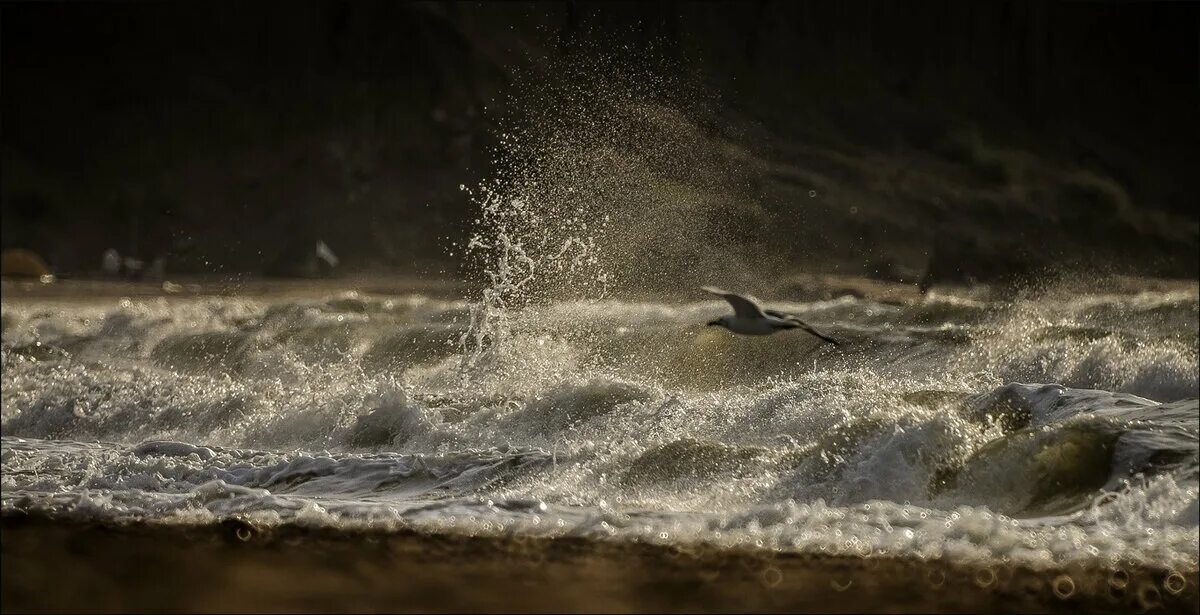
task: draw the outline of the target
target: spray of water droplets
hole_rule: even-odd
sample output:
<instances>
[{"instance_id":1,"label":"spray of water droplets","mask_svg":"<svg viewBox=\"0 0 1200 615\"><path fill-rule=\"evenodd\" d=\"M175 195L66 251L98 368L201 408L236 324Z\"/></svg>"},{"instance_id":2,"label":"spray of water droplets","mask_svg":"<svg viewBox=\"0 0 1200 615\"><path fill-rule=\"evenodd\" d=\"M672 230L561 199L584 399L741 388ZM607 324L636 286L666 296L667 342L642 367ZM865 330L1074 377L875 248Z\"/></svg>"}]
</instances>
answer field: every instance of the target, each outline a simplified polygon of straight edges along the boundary
<instances>
[{"instance_id":1,"label":"spray of water droplets","mask_svg":"<svg viewBox=\"0 0 1200 615\"><path fill-rule=\"evenodd\" d=\"M614 293L642 290L676 293L682 288L744 270L746 259L763 260L737 232L749 213L761 209L747 189L747 174L731 142L719 133L711 98L697 92L695 87L611 54L597 53L560 59L540 72L520 72L500 123L503 127L493 159L493 176L467 193L480 211L466 251L483 272L484 289L461 341L467 364L476 365L490 347L502 348L515 330L514 315L523 308L552 301L597 301Z\"/></svg>"}]
</instances>

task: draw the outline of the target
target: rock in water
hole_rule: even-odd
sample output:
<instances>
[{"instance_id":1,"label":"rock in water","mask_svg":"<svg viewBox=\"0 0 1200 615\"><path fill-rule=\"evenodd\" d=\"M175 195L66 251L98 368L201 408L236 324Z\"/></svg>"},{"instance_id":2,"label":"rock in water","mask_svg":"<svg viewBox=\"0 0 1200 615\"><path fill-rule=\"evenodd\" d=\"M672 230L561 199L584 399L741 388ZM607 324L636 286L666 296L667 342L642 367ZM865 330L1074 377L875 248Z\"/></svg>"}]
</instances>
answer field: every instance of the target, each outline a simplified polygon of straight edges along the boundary
<instances>
[{"instance_id":1,"label":"rock in water","mask_svg":"<svg viewBox=\"0 0 1200 615\"><path fill-rule=\"evenodd\" d=\"M109 248L103 254L101 260L101 270L104 274L113 277L120 275L122 262L119 252L113 248Z\"/></svg>"},{"instance_id":2,"label":"rock in water","mask_svg":"<svg viewBox=\"0 0 1200 615\"><path fill-rule=\"evenodd\" d=\"M24 249L9 249L0 253L0 276L7 278L40 278L53 275L49 267L41 257L32 251Z\"/></svg>"},{"instance_id":3,"label":"rock in water","mask_svg":"<svg viewBox=\"0 0 1200 615\"><path fill-rule=\"evenodd\" d=\"M314 242L304 241L297 241L290 244L267 270L269 274L277 276L314 278L325 277L332 277L336 269L340 264L340 260L322 239Z\"/></svg>"}]
</instances>

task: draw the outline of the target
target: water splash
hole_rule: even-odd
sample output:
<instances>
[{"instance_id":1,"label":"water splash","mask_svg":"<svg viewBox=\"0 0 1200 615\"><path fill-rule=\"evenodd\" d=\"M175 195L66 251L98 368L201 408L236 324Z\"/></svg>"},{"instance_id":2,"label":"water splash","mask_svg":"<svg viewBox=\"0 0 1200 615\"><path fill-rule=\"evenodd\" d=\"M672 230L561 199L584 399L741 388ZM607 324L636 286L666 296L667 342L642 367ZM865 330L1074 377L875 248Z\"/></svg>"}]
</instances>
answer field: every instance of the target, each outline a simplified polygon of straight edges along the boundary
<instances>
[{"instance_id":1,"label":"water splash","mask_svg":"<svg viewBox=\"0 0 1200 615\"><path fill-rule=\"evenodd\" d=\"M603 52L557 61L541 73L519 74L507 108L519 110L499 120L505 127L493 157L494 175L469 193L480 212L466 253L483 271L485 285L463 341L466 368L480 362L490 346L503 347L517 331L517 312L534 305L565 301L586 302L641 288L676 295L682 287L747 271L743 257L764 268L770 260L737 232L749 212L761 211L747 187L747 171L736 146L711 127L711 96L699 95L693 86L650 72L634 62ZM536 327L528 318L521 323Z\"/></svg>"}]
</instances>

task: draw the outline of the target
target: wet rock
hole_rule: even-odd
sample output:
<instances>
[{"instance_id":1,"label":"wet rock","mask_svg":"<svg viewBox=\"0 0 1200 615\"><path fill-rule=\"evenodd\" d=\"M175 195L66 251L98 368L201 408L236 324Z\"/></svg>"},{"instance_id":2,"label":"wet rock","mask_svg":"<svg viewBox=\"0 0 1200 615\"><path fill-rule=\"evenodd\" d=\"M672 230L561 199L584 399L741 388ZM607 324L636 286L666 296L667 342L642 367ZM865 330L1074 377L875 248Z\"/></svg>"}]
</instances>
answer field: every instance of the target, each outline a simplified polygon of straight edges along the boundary
<instances>
[{"instance_id":1,"label":"wet rock","mask_svg":"<svg viewBox=\"0 0 1200 615\"><path fill-rule=\"evenodd\" d=\"M267 268L267 273L274 276L314 278L332 277L340 264L340 260L328 245L322 239L313 241L297 241L287 246Z\"/></svg>"},{"instance_id":2,"label":"wet rock","mask_svg":"<svg viewBox=\"0 0 1200 615\"><path fill-rule=\"evenodd\" d=\"M28 279L41 279L47 276L53 276L50 268L44 260L37 254L29 250L21 249L9 249L0 253L0 276L7 278Z\"/></svg>"}]
</instances>

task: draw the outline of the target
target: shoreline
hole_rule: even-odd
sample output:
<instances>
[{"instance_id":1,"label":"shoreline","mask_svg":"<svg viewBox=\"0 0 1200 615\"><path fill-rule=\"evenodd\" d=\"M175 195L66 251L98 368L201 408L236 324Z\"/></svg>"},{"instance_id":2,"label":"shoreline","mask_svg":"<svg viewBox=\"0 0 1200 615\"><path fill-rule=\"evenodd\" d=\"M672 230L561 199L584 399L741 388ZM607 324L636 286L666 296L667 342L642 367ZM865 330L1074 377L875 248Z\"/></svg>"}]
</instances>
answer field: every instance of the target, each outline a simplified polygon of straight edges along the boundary
<instances>
[{"instance_id":1,"label":"shoreline","mask_svg":"<svg viewBox=\"0 0 1200 615\"><path fill-rule=\"evenodd\" d=\"M6 511L0 525L0 557L4 571L0 592L6 612L86 611L503 612L1118 612L1142 611L1197 612L1197 573L1147 569L1111 570L1074 566L1042 571L1010 566L974 566L913 558L866 558L663 545L567 537L475 536L411 531L345 530L287 525L261 532L236 519L201 525L174 525L66 520Z\"/></svg>"}]
</instances>

